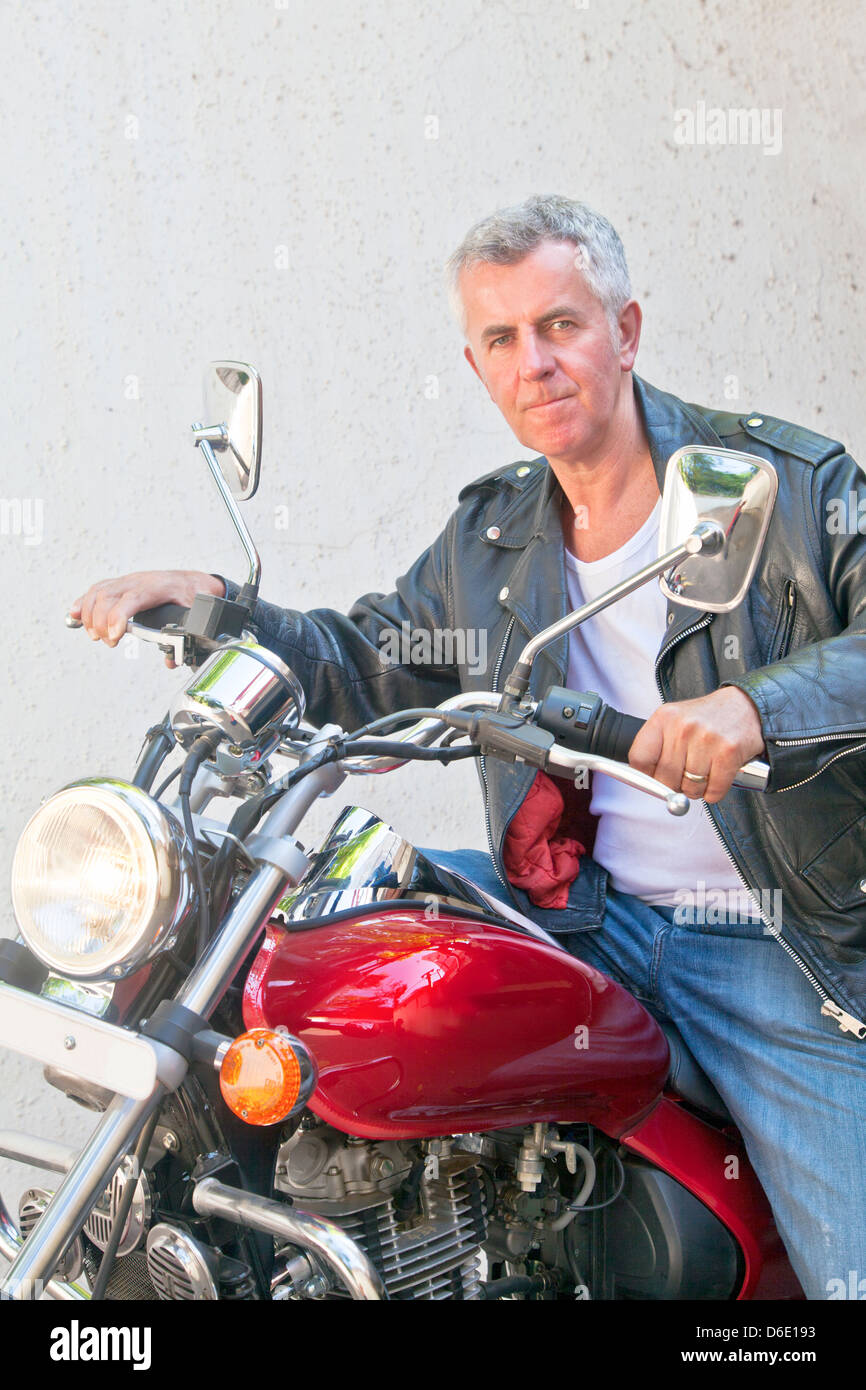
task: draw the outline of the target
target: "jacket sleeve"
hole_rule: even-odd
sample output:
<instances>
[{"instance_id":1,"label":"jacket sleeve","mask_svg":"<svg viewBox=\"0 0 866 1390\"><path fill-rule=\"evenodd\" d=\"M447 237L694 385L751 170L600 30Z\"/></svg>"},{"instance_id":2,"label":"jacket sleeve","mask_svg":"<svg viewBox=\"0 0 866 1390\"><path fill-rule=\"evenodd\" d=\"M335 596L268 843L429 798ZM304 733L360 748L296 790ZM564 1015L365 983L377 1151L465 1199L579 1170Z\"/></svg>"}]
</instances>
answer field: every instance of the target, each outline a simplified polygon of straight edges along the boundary
<instances>
[{"instance_id":1,"label":"jacket sleeve","mask_svg":"<svg viewBox=\"0 0 866 1390\"><path fill-rule=\"evenodd\" d=\"M752 699L760 714L770 768L769 790L782 790L808 778L837 758L866 748L866 536L857 529L861 515L866 529L866 479L850 455L839 454L811 470L811 509L806 495L802 543L812 552L810 563L817 584L823 582L837 616L839 631L797 649L783 659L724 683L740 688Z\"/></svg>"},{"instance_id":2,"label":"jacket sleeve","mask_svg":"<svg viewBox=\"0 0 866 1390\"><path fill-rule=\"evenodd\" d=\"M307 700L307 717L316 724L335 722L349 730L383 714L405 707L435 705L461 690L457 665L436 663L436 644L418 639L418 634L453 628L450 577L455 520L453 515L441 534L398 581L392 594L368 593L359 598L346 614L325 608L301 612L258 599L253 616L253 630L262 644L276 652L291 668L303 686ZM226 579L227 598L235 599L240 586Z\"/></svg>"}]
</instances>

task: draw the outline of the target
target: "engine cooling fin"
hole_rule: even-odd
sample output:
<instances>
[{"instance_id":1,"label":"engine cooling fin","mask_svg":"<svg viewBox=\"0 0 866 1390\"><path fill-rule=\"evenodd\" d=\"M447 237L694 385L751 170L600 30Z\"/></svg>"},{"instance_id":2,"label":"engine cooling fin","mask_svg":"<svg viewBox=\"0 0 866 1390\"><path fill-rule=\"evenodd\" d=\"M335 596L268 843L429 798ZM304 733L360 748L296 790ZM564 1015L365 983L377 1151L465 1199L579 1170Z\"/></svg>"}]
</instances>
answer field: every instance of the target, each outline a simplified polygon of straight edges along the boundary
<instances>
[{"instance_id":1,"label":"engine cooling fin","mask_svg":"<svg viewBox=\"0 0 866 1390\"><path fill-rule=\"evenodd\" d=\"M479 1248L486 1236L483 1189L475 1168L465 1168L424 1182L424 1212L421 1220L406 1227L399 1223L392 1197L347 1214L330 1213L328 1218L340 1226L362 1249L382 1275L390 1299L397 1301L422 1300L460 1301L477 1300L480 1295Z\"/></svg>"}]
</instances>

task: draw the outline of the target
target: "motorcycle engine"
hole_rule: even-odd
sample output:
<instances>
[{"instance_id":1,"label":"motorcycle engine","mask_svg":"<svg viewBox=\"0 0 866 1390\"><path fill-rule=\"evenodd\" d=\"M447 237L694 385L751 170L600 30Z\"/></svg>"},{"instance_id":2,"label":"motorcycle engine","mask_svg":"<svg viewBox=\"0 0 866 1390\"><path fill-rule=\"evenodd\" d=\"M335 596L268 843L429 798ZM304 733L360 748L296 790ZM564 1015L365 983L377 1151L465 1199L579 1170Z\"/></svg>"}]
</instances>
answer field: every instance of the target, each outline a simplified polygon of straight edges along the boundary
<instances>
[{"instance_id":1,"label":"motorcycle engine","mask_svg":"<svg viewBox=\"0 0 866 1390\"><path fill-rule=\"evenodd\" d=\"M449 1139L414 1141L374 1141L348 1136L321 1123L313 1128L300 1127L278 1150L275 1186L304 1209L333 1221L355 1240L382 1275L391 1300L469 1300L479 1298L480 1248L487 1235L487 1210L484 1180L473 1154L453 1153ZM330 1297L349 1297L335 1288Z\"/></svg>"}]
</instances>

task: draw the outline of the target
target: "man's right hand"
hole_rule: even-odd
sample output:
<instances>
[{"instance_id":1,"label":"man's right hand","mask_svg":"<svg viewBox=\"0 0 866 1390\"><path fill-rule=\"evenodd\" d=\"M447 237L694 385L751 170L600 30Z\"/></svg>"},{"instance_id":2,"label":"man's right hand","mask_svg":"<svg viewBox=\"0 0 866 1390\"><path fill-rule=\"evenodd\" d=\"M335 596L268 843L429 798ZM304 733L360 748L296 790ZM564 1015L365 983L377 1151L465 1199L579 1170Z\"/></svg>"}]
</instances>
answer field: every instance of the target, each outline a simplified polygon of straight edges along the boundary
<instances>
[{"instance_id":1,"label":"man's right hand","mask_svg":"<svg viewBox=\"0 0 866 1390\"><path fill-rule=\"evenodd\" d=\"M70 605L69 612L72 617L79 618L93 641L101 640L111 647L115 647L126 631L128 620L138 613L165 603L176 603L188 609L197 593L206 593L223 597L223 585L211 574L195 571L171 570L167 571L143 571L96 583ZM166 665L173 669L176 663L166 657Z\"/></svg>"}]
</instances>

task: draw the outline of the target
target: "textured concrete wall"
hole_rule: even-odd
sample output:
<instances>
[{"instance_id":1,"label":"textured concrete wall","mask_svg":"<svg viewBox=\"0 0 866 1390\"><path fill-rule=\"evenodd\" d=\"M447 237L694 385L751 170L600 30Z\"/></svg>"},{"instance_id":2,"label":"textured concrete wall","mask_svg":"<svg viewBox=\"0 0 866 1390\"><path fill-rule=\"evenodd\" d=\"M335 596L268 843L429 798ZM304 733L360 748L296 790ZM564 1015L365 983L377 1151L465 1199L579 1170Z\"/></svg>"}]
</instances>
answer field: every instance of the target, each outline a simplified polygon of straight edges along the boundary
<instances>
[{"instance_id":1,"label":"textured concrete wall","mask_svg":"<svg viewBox=\"0 0 866 1390\"><path fill-rule=\"evenodd\" d=\"M862 391L864 27L859 0L789 0L758 6L748 0L434 0L409 7L400 0L149 0L3 0L3 206L0 215L0 293L4 310L0 564L7 602L0 617L7 675L1 691L5 794L0 807L1 932L15 932L5 890L16 836L41 797L80 774L129 774L145 728L162 712L181 680L150 650L110 651L63 627L65 606L94 579L136 568L179 565L243 575L234 535L185 433L198 412L201 365L218 356L252 360L266 384L263 486L245 513L263 552L263 596L298 607L345 606L367 588L387 589L443 524L464 481L522 454L464 362L440 284L440 264L473 219L536 191L562 191L602 209L621 230L646 320L638 367L648 379L695 400L775 413L839 436L865 455ZM420 843L484 843L474 772L458 767L370 779L349 789ZM0 1123L80 1138L92 1121L42 1085L38 1067L0 1056ZM737 144L713 111L755 107L765 120ZM0 1181L14 1195L21 1177L0 1163ZM322 828L339 806L317 808Z\"/></svg>"}]
</instances>

